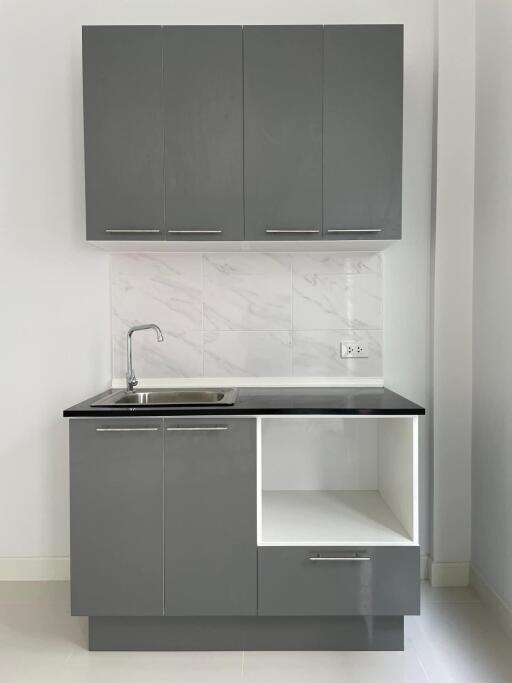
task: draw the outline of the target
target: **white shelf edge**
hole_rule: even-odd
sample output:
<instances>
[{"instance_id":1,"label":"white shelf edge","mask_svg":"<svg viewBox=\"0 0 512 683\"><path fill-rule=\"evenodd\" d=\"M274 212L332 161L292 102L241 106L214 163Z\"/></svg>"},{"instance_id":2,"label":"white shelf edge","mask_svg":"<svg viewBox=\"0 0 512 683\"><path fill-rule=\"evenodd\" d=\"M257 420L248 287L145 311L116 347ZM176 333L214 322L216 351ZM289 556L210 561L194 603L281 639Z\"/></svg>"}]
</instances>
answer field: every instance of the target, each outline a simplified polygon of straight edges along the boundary
<instances>
[{"instance_id":1,"label":"white shelf edge","mask_svg":"<svg viewBox=\"0 0 512 683\"><path fill-rule=\"evenodd\" d=\"M284 541L258 541L258 547L303 547L307 546L314 547L353 547L357 546L386 547L401 547L418 546L418 543L412 540L396 541L391 541L387 542L381 541L377 541L373 542L368 540L360 541L345 541L331 542L308 540L302 540L299 542L292 542Z\"/></svg>"},{"instance_id":2,"label":"white shelf edge","mask_svg":"<svg viewBox=\"0 0 512 683\"><path fill-rule=\"evenodd\" d=\"M299 377L295 378L289 377L205 377L183 378L139 378L138 388L199 388L220 387L257 388L381 388L385 385L382 377L334 377L330 378L320 377ZM112 378L112 388L124 388L126 384L126 378Z\"/></svg>"}]
</instances>

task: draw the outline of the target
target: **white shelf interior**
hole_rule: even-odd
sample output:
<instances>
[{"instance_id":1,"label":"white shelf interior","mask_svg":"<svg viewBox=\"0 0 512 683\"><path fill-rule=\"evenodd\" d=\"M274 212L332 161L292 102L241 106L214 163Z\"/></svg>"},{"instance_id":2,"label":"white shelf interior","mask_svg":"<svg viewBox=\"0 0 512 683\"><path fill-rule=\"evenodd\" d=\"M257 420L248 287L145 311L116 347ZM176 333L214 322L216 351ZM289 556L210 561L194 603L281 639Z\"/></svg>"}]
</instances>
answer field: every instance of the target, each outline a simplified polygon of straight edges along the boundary
<instances>
[{"instance_id":1,"label":"white shelf interior","mask_svg":"<svg viewBox=\"0 0 512 683\"><path fill-rule=\"evenodd\" d=\"M417 417L373 417L315 418L306 416L302 418L262 419L259 454L259 491L258 544L262 546L275 545L342 546L347 545L411 545L417 543Z\"/></svg>"},{"instance_id":2,"label":"white shelf interior","mask_svg":"<svg viewBox=\"0 0 512 683\"><path fill-rule=\"evenodd\" d=\"M406 545L413 543L410 536L384 500L378 491L264 491L262 497L262 536L265 545Z\"/></svg>"}]
</instances>

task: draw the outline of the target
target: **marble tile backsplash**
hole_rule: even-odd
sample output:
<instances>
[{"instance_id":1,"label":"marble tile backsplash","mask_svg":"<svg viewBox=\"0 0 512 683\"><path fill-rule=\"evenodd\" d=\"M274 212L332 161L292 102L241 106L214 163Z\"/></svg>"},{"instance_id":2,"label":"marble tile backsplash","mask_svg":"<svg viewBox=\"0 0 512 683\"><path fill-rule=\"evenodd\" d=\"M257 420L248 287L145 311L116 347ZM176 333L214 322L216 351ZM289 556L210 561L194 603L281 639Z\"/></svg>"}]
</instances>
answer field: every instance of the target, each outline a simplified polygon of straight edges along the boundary
<instances>
[{"instance_id":1,"label":"marble tile backsplash","mask_svg":"<svg viewBox=\"0 0 512 683\"><path fill-rule=\"evenodd\" d=\"M232 377L382 377L382 277L381 256L377 253L252 253L129 253L112 255L111 281L113 360L114 378L124 378L126 363L125 336L130 325L155 321L161 328L166 339L158 344L152 331L139 333L133 340L137 374L145 378ZM365 340L368 344L370 357L363 359L340 359L341 340Z\"/></svg>"}]
</instances>

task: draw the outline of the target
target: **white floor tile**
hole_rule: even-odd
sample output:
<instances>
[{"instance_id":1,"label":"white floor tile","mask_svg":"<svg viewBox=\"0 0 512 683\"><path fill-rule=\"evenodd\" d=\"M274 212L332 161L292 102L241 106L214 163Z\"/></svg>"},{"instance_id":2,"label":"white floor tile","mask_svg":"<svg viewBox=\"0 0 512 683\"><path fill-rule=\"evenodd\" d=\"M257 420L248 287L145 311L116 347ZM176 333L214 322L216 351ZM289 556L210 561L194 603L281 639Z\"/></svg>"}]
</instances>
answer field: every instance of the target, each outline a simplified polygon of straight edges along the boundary
<instances>
[{"instance_id":1,"label":"white floor tile","mask_svg":"<svg viewBox=\"0 0 512 683\"><path fill-rule=\"evenodd\" d=\"M303 683L512 683L512 644L469 588L434 589L425 584L422 588L422 616L406 618L406 646L404 652L298 652L88 653L86 620L69 615L69 586L65 583L0 583L0 683L216 683Z\"/></svg>"}]
</instances>

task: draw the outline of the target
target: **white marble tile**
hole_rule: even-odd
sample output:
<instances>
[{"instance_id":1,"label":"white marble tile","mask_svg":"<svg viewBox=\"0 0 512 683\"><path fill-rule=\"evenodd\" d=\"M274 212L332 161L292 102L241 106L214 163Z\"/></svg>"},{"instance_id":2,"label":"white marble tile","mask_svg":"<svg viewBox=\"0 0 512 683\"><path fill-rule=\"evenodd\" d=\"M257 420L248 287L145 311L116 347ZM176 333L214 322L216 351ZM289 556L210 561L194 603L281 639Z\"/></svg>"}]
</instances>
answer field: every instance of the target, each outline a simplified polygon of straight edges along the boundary
<instances>
[{"instance_id":1,"label":"white marble tile","mask_svg":"<svg viewBox=\"0 0 512 683\"><path fill-rule=\"evenodd\" d=\"M312 331L297 331L292 333L292 372L293 376L316 377L381 377L383 373L382 360L382 332L378 330L314 330ZM344 359L340 358L340 345L341 341L365 341L368 345L368 358Z\"/></svg>"},{"instance_id":2,"label":"white marble tile","mask_svg":"<svg viewBox=\"0 0 512 683\"><path fill-rule=\"evenodd\" d=\"M239 253L226 254L222 253L205 254L203 263L204 281L204 330L289 330L291 323L291 260L289 254Z\"/></svg>"},{"instance_id":3,"label":"white marble tile","mask_svg":"<svg viewBox=\"0 0 512 683\"><path fill-rule=\"evenodd\" d=\"M157 342L155 334L152 330L138 332L133 338L132 343L133 362L136 375L140 378L189 377L203 376L203 360L202 333L188 330L180 331L162 328L164 339L161 343ZM126 373L126 343L124 334L116 333L114 337L113 355L114 359L114 377L123 378Z\"/></svg>"},{"instance_id":4,"label":"white marble tile","mask_svg":"<svg viewBox=\"0 0 512 683\"><path fill-rule=\"evenodd\" d=\"M155 322L163 328L185 330L202 330L202 266L201 255L188 253L172 254L137 253L113 255L111 276L112 282L112 318L127 329L131 325L146 322Z\"/></svg>"},{"instance_id":5,"label":"white marble tile","mask_svg":"<svg viewBox=\"0 0 512 683\"><path fill-rule=\"evenodd\" d=\"M374 274L348 275L318 275L314 274L304 275L293 274L293 330L366 329L382 329L382 295L381 276Z\"/></svg>"},{"instance_id":6,"label":"white marble tile","mask_svg":"<svg viewBox=\"0 0 512 683\"><path fill-rule=\"evenodd\" d=\"M324 252L312 253L301 252L292 254L292 264L293 272L299 274L363 274L368 273L381 274L381 257L380 253L364 252Z\"/></svg>"},{"instance_id":7,"label":"white marble tile","mask_svg":"<svg viewBox=\"0 0 512 683\"><path fill-rule=\"evenodd\" d=\"M205 376L214 377L235 376L239 377L252 376L289 376L291 372L291 341L289 332L269 331L236 331L232 332L204 332L204 368Z\"/></svg>"}]
</instances>

